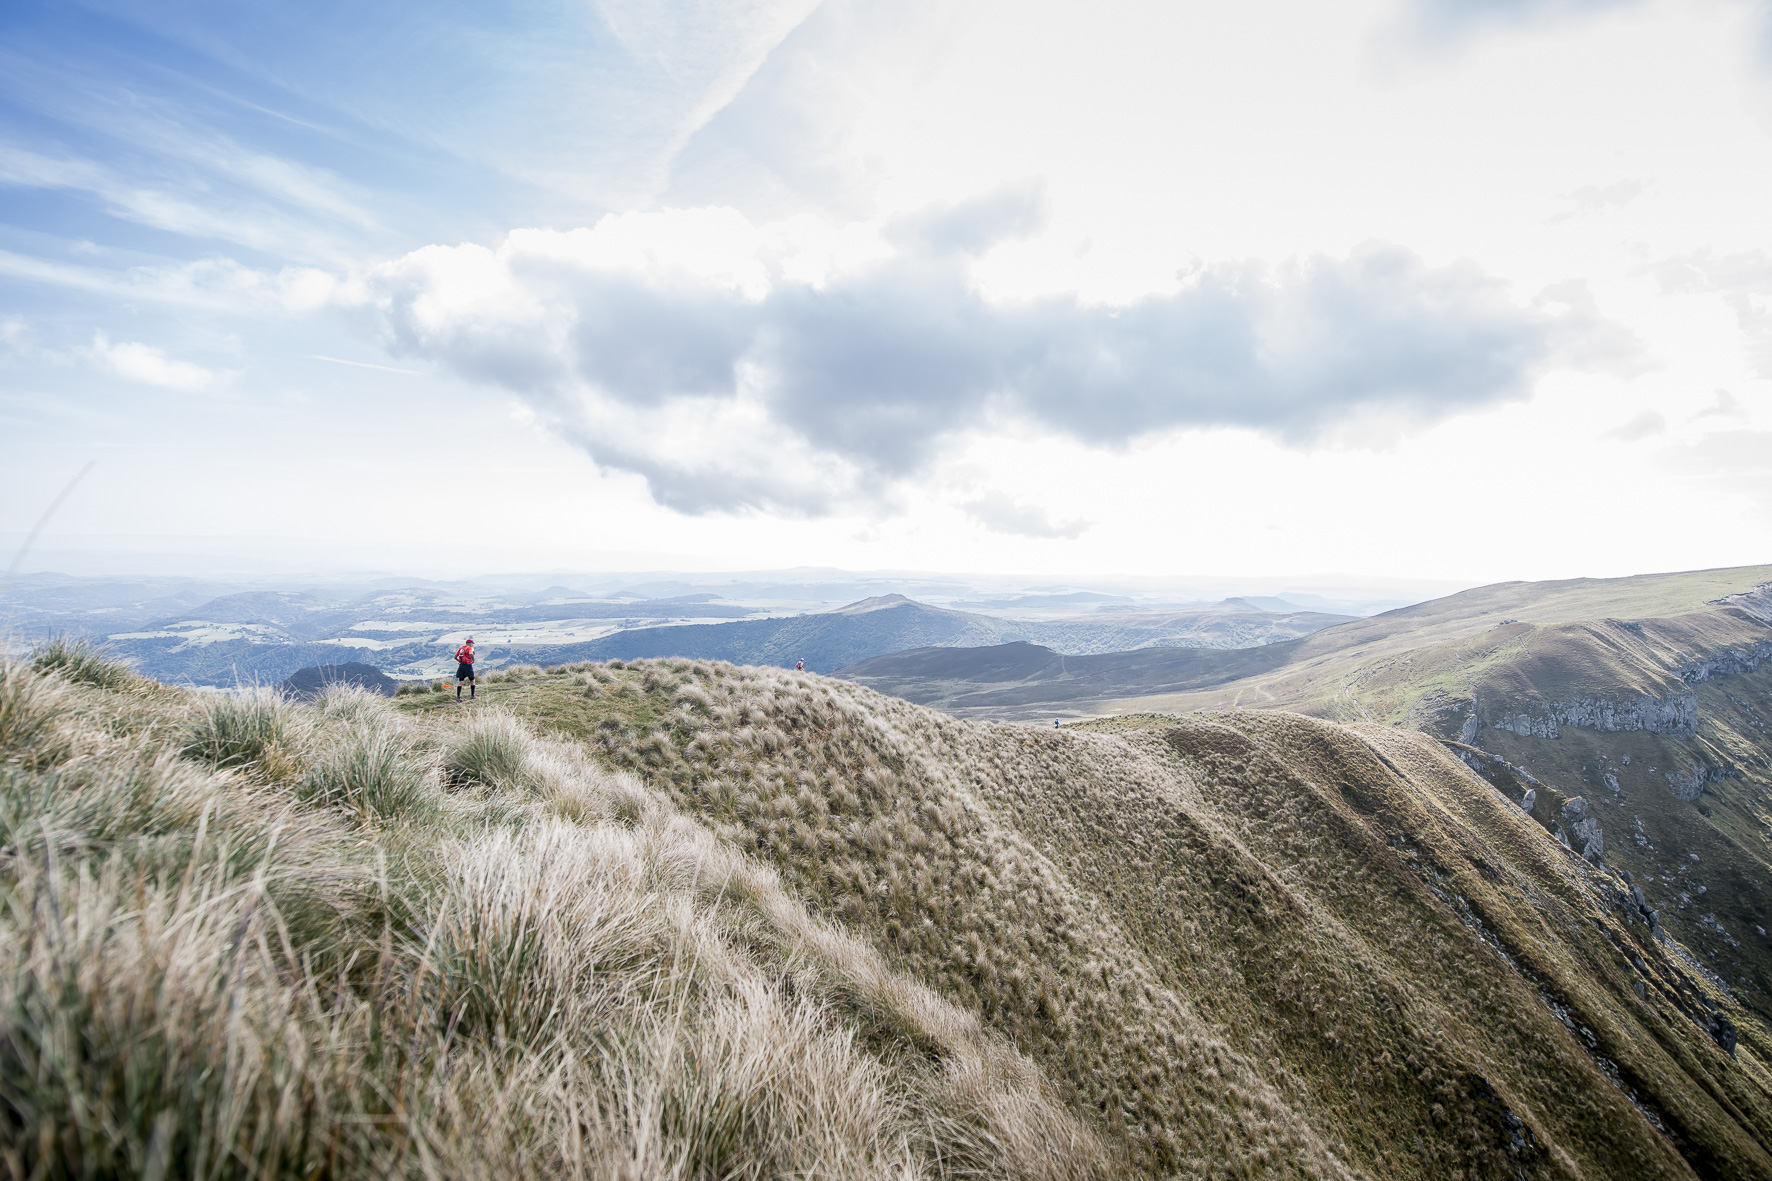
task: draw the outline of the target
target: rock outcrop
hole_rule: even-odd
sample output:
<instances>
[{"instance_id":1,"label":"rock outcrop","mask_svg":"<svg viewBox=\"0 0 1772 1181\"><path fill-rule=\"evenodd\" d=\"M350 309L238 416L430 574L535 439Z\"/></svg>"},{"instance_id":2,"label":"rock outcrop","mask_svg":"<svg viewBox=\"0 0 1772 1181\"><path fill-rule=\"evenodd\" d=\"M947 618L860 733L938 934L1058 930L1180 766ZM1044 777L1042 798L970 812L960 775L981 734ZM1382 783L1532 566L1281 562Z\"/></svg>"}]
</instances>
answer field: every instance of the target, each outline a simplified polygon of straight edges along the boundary
<instances>
[{"instance_id":1,"label":"rock outcrop","mask_svg":"<svg viewBox=\"0 0 1772 1181\"><path fill-rule=\"evenodd\" d=\"M1711 601L1715 605L1735 606L1744 610L1765 622L1772 623L1772 583L1765 583L1754 587L1750 590Z\"/></svg>"},{"instance_id":2,"label":"rock outcrop","mask_svg":"<svg viewBox=\"0 0 1772 1181\"><path fill-rule=\"evenodd\" d=\"M1738 648L1708 655L1680 666L1675 672L1686 684L1698 684L1720 676L1742 675L1754 671L1762 661L1772 658L1772 641L1763 641L1744 648Z\"/></svg>"},{"instance_id":3,"label":"rock outcrop","mask_svg":"<svg viewBox=\"0 0 1772 1181\"><path fill-rule=\"evenodd\" d=\"M1689 802L1697 799L1704 792L1706 784L1722 782L1727 779L1739 777L1741 771L1729 766L1712 764L1700 758L1687 763L1682 770L1664 772L1671 793L1678 799Z\"/></svg>"},{"instance_id":4,"label":"rock outcrop","mask_svg":"<svg viewBox=\"0 0 1772 1181\"><path fill-rule=\"evenodd\" d=\"M1583 728L1605 733L1640 731L1669 735L1689 740L1696 734L1698 719L1696 696L1686 692L1664 700L1645 695L1632 699L1616 700L1604 697L1582 698L1539 705L1530 713L1510 711L1486 723L1494 728L1508 730L1521 737L1558 738L1560 727Z\"/></svg>"},{"instance_id":5,"label":"rock outcrop","mask_svg":"<svg viewBox=\"0 0 1772 1181\"><path fill-rule=\"evenodd\" d=\"M1559 814L1567 830L1567 842L1571 848L1579 848L1584 858L1598 863L1604 852L1604 841L1599 822L1588 814L1588 805L1584 797L1577 796L1569 799L1563 804Z\"/></svg>"}]
</instances>

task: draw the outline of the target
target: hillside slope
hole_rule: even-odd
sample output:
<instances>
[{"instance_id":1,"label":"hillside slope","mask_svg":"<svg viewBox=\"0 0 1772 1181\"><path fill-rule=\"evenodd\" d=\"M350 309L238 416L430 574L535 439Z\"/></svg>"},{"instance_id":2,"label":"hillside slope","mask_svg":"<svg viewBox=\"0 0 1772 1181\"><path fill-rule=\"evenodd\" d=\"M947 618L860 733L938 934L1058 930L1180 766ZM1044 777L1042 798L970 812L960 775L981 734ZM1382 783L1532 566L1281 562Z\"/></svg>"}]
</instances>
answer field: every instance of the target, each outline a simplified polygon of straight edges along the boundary
<instances>
[{"instance_id":1,"label":"hillside slope","mask_svg":"<svg viewBox=\"0 0 1772 1181\"><path fill-rule=\"evenodd\" d=\"M1708 980L1664 928L1656 935L1623 881L1564 846L1430 736L1259 711L1067 732L964 722L839 682L782 672L669 661L622 668L599 666L489 686L482 696L638 775L733 846L771 863L798 899L873 944L892 966L974 1013L1040 1067L1059 1093L1138 1175L1447 1177L1772 1177L1772 1046L1764 1022ZM423 696L406 702L421 713L454 708Z\"/></svg>"},{"instance_id":2,"label":"hillside slope","mask_svg":"<svg viewBox=\"0 0 1772 1181\"><path fill-rule=\"evenodd\" d=\"M26 663L0 660L0 1159L8 1176L411 1179L817 1177L878 1179L997 1176L1062 1181L1111 1175L1107 1149L1053 1097L1039 1070L963 1009L886 966L878 952L807 912L769 868L675 811L659 794L491 711L414 718L359 690L335 687L310 708L269 695L195 695L162 687L62 644Z\"/></svg>"},{"instance_id":3,"label":"hillside slope","mask_svg":"<svg viewBox=\"0 0 1772 1181\"><path fill-rule=\"evenodd\" d=\"M1630 621L1714 613L1717 600L1743 594L1772 581L1772 565L1685 573L1490 585L1319 630L1298 638L1240 650L1105 653L1074 660L1016 654L1012 672L1003 657L980 655L978 667L944 653L904 651L840 669L838 674L920 703L935 704L963 716L1035 717L1053 710L1105 714L1147 709L1174 711L1225 704L1276 705L1373 721L1378 715L1345 702L1348 682L1419 650L1456 648L1492 630L1519 622L1551 627L1611 619ZM1738 629L1726 626L1711 641L1726 646L1740 637ZM1753 630L1754 617L1743 610L1734 621Z\"/></svg>"},{"instance_id":4,"label":"hillside slope","mask_svg":"<svg viewBox=\"0 0 1772 1181\"><path fill-rule=\"evenodd\" d=\"M1051 717L1049 711L1159 715L1255 706L1414 729L1436 736L1531 813L1544 829L1630 876L1646 904L1717 980L1766 1017L1772 1012L1772 754L1766 729L1772 710L1772 568L1479 588L1266 648L1235 652L1139 652L1067 658L1022 645L960 651L926 650L879 658L842 671L869 685L965 715Z\"/></svg>"},{"instance_id":5,"label":"hillside slope","mask_svg":"<svg viewBox=\"0 0 1772 1181\"><path fill-rule=\"evenodd\" d=\"M1171 646L1213 649L1270 644L1341 623L1346 617L1310 612L1269 612L1237 605L1166 611L1114 611L1048 620L1009 619L936 607L890 593L833 610L781 618L629 629L586 643L523 650L521 658L541 663L673 657L786 667L803 658L809 671L829 672L883 654L912 649L967 649L1004 642L1050 644L1063 652L1086 653L1135 649L1170 652Z\"/></svg>"}]
</instances>

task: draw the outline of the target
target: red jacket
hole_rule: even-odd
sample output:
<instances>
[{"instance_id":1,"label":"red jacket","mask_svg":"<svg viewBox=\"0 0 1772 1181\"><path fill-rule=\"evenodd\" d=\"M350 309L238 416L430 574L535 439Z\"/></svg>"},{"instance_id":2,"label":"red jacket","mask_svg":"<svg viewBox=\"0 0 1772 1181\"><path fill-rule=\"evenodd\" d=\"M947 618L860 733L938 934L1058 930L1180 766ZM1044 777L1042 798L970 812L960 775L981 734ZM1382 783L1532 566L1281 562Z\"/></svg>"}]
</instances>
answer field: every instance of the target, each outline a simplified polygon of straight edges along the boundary
<instances>
[{"instance_id":1,"label":"red jacket","mask_svg":"<svg viewBox=\"0 0 1772 1181\"><path fill-rule=\"evenodd\" d=\"M472 664L475 658L473 650L464 644L456 650L455 658L459 663Z\"/></svg>"}]
</instances>

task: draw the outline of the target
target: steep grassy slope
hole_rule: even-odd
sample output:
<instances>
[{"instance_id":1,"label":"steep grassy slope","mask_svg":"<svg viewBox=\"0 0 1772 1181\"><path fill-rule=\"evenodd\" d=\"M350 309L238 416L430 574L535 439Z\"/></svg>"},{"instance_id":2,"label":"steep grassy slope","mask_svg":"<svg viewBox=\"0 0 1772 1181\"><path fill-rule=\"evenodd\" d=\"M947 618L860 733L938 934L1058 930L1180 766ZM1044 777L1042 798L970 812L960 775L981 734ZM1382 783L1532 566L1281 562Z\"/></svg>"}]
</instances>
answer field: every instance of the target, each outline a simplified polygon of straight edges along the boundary
<instances>
[{"instance_id":1,"label":"steep grassy slope","mask_svg":"<svg viewBox=\"0 0 1772 1181\"><path fill-rule=\"evenodd\" d=\"M1692 606L1684 599L1651 599L1610 605L1667 609L1670 614L1557 621L1556 604L1465 637L1322 667L1300 667L1204 692L1121 703L1132 710L1210 709L1252 703L1418 729L1464 746L1470 762L1518 801L1533 793L1533 815L1551 832L1574 829L1564 807L1578 797L1604 837L1595 855L1631 876L1660 920L1707 968L1764 1016L1772 1016L1772 940L1766 932L1772 909L1772 760L1765 723L1772 710L1772 633L1763 591Z\"/></svg>"},{"instance_id":2,"label":"steep grassy slope","mask_svg":"<svg viewBox=\"0 0 1772 1181\"><path fill-rule=\"evenodd\" d=\"M969 723L814 676L670 661L530 677L487 687L482 696L634 773L733 846L772 863L796 898L870 942L894 969L926 983L1012 1041L1137 1174L1446 1177L1772 1177L1772 1045L1763 1022L1703 977L1673 939L1655 937L1621 880L1573 854L1429 736L1267 712L1101 725L1088 733ZM423 697L406 703L418 712L456 708Z\"/></svg>"},{"instance_id":3,"label":"steep grassy slope","mask_svg":"<svg viewBox=\"0 0 1772 1181\"><path fill-rule=\"evenodd\" d=\"M1256 706L1419 730L1445 740L1516 802L1530 801L1541 825L1631 876L1646 905L1722 984L1767 1018L1772 1010L1772 750L1768 750L1767 719L1772 710L1772 596L1761 585L1772 569L1749 569L1488 587L1336 628L1296 642L1243 652L1144 652L1066 659L1025 646L903 653L844 670L867 684L964 714L1023 716L1047 710L1165 714Z\"/></svg>"},{"instance_id":4,"label":"steep grassy slope","mask_svg":"<svg viewBox=\"0 0 1772 1181\"><path fill-rule=\"evenodd\" d=\"M492 712L415 718L357 690L334 690L312 709L267 696L198 698L150 683L65 645L27 664L0 661L0 1170L15 1178L436 1178L1105 1177L1109 1158L1093 1135L1051 1098L1038 1070L968 1012L886 966L877 952L810 914L765 866L673 810L662 796Z\"/></svg>"}]
</instances>

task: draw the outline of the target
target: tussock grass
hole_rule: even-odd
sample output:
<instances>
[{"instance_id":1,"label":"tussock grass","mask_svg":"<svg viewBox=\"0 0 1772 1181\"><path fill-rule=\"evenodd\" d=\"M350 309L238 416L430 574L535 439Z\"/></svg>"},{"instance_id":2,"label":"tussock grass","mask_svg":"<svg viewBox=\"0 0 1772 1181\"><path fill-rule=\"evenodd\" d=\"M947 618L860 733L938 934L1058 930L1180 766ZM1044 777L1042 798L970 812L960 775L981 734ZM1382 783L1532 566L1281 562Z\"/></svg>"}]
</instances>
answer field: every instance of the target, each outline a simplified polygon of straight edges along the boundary
<instances>
[{"instance_id":1,"label":"tussock grass","mask_svg":"<svg viewBox=\"0 0 1772 1181\"><path fill-rule=\"evenodd\" d=\"M113 690L126 689L140 679L125 664L107 655L103 649L87 640L56 637L32 649L31 666L38 671L58 673L70 680Z\"/></svg>"},{"instance_id":2,"label":"tussock grass","mask_svg":"<svg viewBox=\"0 0 1772 1181\"><path fill-rule=\"evenodd\" d=\"M500 713L483 713L476 715L452 737L444 752L442 765L444 781L452 787L482 787L511 791L522 790L533 781L530 759L531 744L525 730L508 715Z\"/></svg>"},{"instance_id":3,"label":"tussock grass","mask_svg":"<svg viewBox=\"0 0 1772 1181\"><path fill-rule=\"evenodd\" d=\"M1772 1046L1753 1018L1693 977L1611 903L1616 890L1426 739L1281 715L1235 714L1104 734L963 723L826 678L708 663L632 661L591 697L582 684L533 681L494 693L496 706L569 734L777 873L793 895L867 940L891 967L1012 1040L1136 1175L1325 1177L1772 1176L1762 1139L1772 1133ZM1731 1060L1704 1029L1708 1007L1726 1010L1760 1048Z\"/></svg>"},{"instance_id":4,"label":"tussock grass","mask_svg":"<svg viewBox=\"0 0 1772 1181\"><path fill-rule=\"evenodd\" d=\"M155 701L156 724L118 725L151 707L12 661L0 665L0 1164L13 1176L836 1178L1105 1176L1111 1163L1097 1139L1049 1095L1043 1074L963 1009L889 968L877 951L806 911L775 874L631 776L601 771L578 746L544 739L507 717L412 717L371 696L340 689L305 707L257 694ZM479 762L471 791L446 792L442 769L476 741L500 754Z\"/></svg>"},{"instance_id":5,"label":"tussock grass","mask_svg":"<svg viewBox=\"0 0 1772 1181\"><path fill-rule=\"evenodd\" d=\"M213 694L203 698L193 712L181 752L218 770L253 767L275 772L283 768L283 757L295 738L296 709L274 690L263 687L241 692Z\"/></svg>"}]
</instances>

